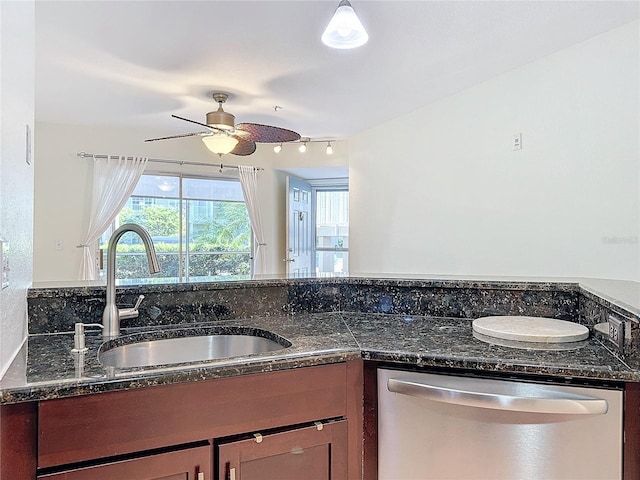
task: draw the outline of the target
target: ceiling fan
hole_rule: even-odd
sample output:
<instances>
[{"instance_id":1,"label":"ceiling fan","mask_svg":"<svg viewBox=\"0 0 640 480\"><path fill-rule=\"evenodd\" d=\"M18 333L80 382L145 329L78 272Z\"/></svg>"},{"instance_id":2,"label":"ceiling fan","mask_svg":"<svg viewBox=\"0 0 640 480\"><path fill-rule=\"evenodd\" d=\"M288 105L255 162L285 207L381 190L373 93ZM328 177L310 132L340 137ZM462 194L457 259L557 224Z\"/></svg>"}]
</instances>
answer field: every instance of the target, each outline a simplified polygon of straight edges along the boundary
<instances>
[{"instance_id":1,"label":"ceiling fan","mask_svg":"<svg viewBox=\"0 0 640 480\"><path fill-rule=\"evenodd\" d=\"M148 139L144 142L148 142L194 136L201 136L203 141L209 150L220 155L228 153L243 156L251 155L256 149L256 143L282 143L296 141L301 138L299 134L291 130L278 127L254 123L243 123L235 124L235 116L223 110L222 104L226 102L229 96L226 92L213 92L213 98L219 105L218 110L206 113L206 124L175 115L171 117L205 127L207 130L191 133Z\"/></svg>"}]
</instances>

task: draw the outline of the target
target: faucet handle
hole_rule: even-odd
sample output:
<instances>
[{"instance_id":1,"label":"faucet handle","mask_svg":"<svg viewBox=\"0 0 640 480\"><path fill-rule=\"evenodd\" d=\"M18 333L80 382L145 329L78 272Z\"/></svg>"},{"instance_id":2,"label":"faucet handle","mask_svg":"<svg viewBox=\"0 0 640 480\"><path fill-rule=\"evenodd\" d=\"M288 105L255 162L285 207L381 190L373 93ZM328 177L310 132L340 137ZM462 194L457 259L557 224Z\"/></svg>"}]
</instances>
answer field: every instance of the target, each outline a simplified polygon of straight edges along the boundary
<instances>
[{"instance_id":1,"label":"faucet handle","mask_svg":"<svg viewBox=\"0 0 640 480\"><path fill-rule=\"evenodd\" d=\"M145 297L145 296L141 294L138 298L133 308L133 310L138 310L139 307Z\"/></svg>"},{"instance_id":2,"label":"faucet handle","mask_svg":"<svg viewBox=\"0 0 640 480\"><path fill-rule=\"evenodd\" d=\"M144 295L139 295L135 304L132 308L119 309L119 319L135 318L139 316L139 312L138 309L144 298Z\"/></svg>"}]
</instances>

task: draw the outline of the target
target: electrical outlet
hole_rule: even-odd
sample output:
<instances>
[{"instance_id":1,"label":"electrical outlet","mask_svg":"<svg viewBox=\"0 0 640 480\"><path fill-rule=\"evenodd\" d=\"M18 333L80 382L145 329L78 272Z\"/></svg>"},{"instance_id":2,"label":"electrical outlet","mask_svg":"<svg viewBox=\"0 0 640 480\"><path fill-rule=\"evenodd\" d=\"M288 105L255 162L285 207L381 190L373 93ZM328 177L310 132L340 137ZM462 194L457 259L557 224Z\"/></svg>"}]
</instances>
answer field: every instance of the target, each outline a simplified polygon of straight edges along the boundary
<instances>
[{"instance_id":1,"label":"electrical outlet","mask_svg":"<svg viewBox=\"0 0 640 480\"><path fill-rule=\"evenodd\" d=\"M625 325L624 321L609 314L608 318L609 328L609 339L616 347L619 352L623 353L624 348L625 334Z\"/></svg>"}]
</instances>

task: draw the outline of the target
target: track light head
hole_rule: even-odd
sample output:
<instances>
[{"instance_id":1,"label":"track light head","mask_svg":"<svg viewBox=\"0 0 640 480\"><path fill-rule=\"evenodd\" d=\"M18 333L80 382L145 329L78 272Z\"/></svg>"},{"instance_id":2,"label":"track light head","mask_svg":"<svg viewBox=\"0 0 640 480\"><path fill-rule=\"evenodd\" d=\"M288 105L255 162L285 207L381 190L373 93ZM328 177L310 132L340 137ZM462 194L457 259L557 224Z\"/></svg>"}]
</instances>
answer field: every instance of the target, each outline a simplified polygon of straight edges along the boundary
<instances>
[{"instance_id":1,"label":"track light head","mask_svg":"<svg viewBox=\"0 0 640 480\"><path fill-rule=\"evenodd\" d=\"M328 141L326 149L326 154L328 155L332 155L334 153L333 148L330 141L329 143Z\"/></svg>"}]
</instances>

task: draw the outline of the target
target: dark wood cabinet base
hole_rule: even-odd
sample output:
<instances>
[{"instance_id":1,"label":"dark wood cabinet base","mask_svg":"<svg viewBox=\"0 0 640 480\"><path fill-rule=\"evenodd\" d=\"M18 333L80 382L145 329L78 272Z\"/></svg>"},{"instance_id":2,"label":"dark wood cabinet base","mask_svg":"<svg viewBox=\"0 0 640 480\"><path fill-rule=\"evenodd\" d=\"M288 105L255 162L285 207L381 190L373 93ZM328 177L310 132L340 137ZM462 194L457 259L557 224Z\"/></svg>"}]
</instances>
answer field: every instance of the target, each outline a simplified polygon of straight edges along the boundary
<instances>
[{"instance_id":1,"label":"dark wood cabinet base","mask_svg":"<svg viewBox=\"0 0 640 480\"><path fill-rule=\"evenodd\" d=\"M13 405L4 405L0 407L0 480L18 480L27 479L31 480L35 478L37 451L37 403L22 403Z\"/></svg>"},{"instance_id":2,"label":"dark wood cabinet base","mask_svg":"<svg viewBox=\"0 0 640 480\"><path fill-rule=\"evenodd\" d=\"M317 421L338 420L339 427L328 427L326 434L338 429L341 433L326 444L330 450L330 463L337 473L332 478L361 479L362 437L362 360L181 384L151 387L13 405L0 406L0 480L31 480L39 478L82 480L154 478L214 480L215 476L211 471L214 456L213 445L217 439L273 429L283 429ZM210 442L207 446L188 450L183 447L196 442ZM146 470L147 476L136 476Z\"/></svg>"},{"instance_id":3,"label":"dark wood cabinet base","mask_svg":"<svg viewBox=\"0 0 640 480\"><path fill-rule=\"evenodd\" d=\"M40 415L38 402L0 406L0 480L35 480L39 468L62 465L105 457L105 465L115 455L195 441L208 441L213 445L214 439L330 418L346 418L348 480L377 480L377 363L358 361L180 385L157 387L41 402ZM624 441L624 480L640 479L640 383L630 383L625 386ZM41 478L98 479L96 475L87 476L50 476ZM113 475L104 478L137 478L130 475ZM192 470L201 460L184 464ZM146 460L141 459L129 466L146 465ZM169 418L172 412L180 412L176 418ZM98 415L115 415L96 420ZM93 417L89 426L82 423ZM213 463L214 454L212 449L209 457Z\"/></svg>"}]
</instances>

